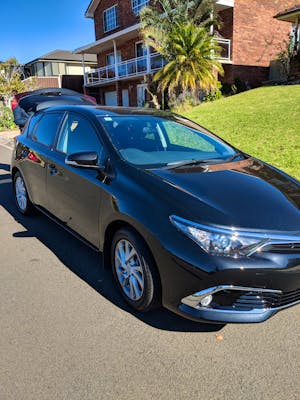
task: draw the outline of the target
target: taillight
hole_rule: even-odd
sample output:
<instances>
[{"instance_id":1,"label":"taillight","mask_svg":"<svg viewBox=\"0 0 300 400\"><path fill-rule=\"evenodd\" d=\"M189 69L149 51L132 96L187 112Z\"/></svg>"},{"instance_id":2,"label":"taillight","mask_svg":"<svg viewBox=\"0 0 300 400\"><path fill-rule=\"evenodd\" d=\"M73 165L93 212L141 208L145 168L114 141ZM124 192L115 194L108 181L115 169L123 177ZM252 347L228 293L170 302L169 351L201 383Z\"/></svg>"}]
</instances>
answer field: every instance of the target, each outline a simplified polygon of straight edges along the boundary
<instances>
[{"instance_id":1,"label":"taillight","mask_svg":"<svg viewBox=\"0 0 300 400\"><path fill-rule=\"evenodd\" d=\"M92 96L84 94L83 96L94 102L96 104L97 104L97 100Z\"/></svg>"},{"instance_id":2,"label":"taillight","mask_svg":"<svg viewBox=\"0 0 300 400\"><path fill-rule=\"evenodd\" d=\"M12 101L11 102L11 109L13 110L18 106L18 102L16 98L14 97Z\"/></svg>"}]
</instances>

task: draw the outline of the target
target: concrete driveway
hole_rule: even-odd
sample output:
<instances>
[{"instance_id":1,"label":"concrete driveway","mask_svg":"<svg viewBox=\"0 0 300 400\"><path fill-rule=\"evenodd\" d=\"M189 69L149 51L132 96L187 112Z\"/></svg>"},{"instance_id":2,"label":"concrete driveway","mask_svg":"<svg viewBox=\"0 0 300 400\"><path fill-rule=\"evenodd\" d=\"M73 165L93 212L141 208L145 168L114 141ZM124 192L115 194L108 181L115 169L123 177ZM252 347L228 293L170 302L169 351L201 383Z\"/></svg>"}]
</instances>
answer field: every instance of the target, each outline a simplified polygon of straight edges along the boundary
<instances>
[{"instance_id":1,"label":"concrete driveway","mask_svg":"<svg viewBox=\"0 0 300 400\"><path fill-rule=\"evenodd\" d=\"M23 217L18 214L12 200L9 166L11 141L0 138L0 360L0 400L27 400L144 399L258 400L262 399L291 400L300 398L300 306L286 310L263 324L215 326L193 323L162 310L145 315L131 312L116 292L110 272L102 269L100 256L71 236L44 216Z\"/></svg>"}]
</instances>

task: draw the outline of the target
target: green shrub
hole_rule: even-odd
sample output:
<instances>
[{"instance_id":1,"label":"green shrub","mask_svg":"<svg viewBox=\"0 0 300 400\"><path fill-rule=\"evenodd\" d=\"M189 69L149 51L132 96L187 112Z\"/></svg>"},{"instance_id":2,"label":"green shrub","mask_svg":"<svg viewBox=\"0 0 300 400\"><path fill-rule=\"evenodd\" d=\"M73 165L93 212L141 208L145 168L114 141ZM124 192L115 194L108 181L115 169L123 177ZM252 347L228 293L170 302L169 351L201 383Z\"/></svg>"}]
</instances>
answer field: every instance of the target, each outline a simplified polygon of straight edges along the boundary
<instances>
[{"instance_id":1,"label":"green shrub","mask_svg":"<svg viewBox=\"0 0 300 400\"><path fill-rule=\"evenodd\" d=\"M17 129L17 126L15 125L12 111L9 107L1 106L0 109L0 131L8 130Z\"/></svg>"},{"instance_id":2,"label":"green shrub","mask_svg":"<svg viewBox=\"0 0 300 400\"><path fill-rule=\"evenodd\" d=\"M221 82L218 81L217 83L217 87L206 94L205 95L202 100L204 102L209 102L217 100L221 98L222 98L222 92L221 90L222 86Z\"/></svg>"},{"instance_id":3,"label":"green shrub","mask_svg":"<svg viewBox=\"0 0 300 400\"><path fill-rule=\"evenodd\" d=\"M187 110L198 105L201 103L197 95L189 91L182 93L178 96L174 95L173 96L169 98L168 105L171 110L173 110L177 112L183 112L181 111Z\"/></svg>"},{"instance_id":4,"label":"green shrub","mask_svg":"<svg viewBox=\"0 0 300 400\"><path fill-rule=\"evenodd\" d=\"M222 86L221 91L224 96L229 96L233 95L237 93L237 88L235 84L228 83L224 83Z\"/></svg>"}]
</instances>

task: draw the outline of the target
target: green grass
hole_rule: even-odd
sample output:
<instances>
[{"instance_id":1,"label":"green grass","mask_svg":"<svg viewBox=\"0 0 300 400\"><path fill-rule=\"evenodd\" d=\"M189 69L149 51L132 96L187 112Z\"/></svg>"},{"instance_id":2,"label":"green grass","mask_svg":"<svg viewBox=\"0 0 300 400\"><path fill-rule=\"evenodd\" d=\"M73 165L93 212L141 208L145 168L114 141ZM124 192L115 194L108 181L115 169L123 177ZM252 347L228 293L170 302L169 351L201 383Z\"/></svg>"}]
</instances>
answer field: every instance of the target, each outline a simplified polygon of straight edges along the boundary
<instances>
[{"instance_id":1,"label":"green grass","mask_svg":"<svg viewBox=\"0 0 300 400\"><path fill-rule=\"evenodd\" d=\"M280 168L300 180L300 84L291 86L284 86L264 87L252 90L216 101L212 103L206 103L184 112L184 115L216 133L222 138L247 153L259 158Z\"/></svg>"}]
</instances>

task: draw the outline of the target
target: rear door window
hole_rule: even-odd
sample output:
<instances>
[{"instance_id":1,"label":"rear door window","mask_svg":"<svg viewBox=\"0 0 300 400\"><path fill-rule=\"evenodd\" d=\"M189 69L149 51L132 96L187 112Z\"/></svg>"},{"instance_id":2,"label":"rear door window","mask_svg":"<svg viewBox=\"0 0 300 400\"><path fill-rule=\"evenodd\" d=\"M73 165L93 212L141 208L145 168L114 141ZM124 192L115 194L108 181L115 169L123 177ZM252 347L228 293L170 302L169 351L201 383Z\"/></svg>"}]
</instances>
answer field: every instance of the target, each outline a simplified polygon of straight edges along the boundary
<instances>
[{"instance_id":1,"label":"rear door window","mask_svg":"<svg viewBox=\"0 0 300 400\"><path fill-rule=\"evenodd\" d=\"M53 142L57 132L62 120L63 114L64 113L55 112L49 113L43 115L40 120L37 126L32 135L32 139L46 146L50 146Z\"/></svg>"}]
</instances>

